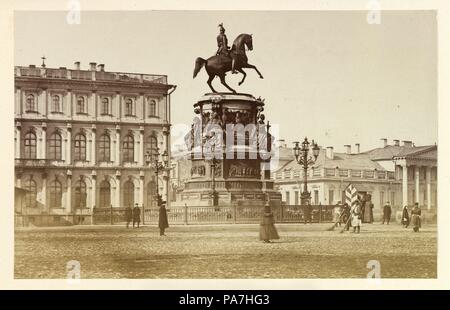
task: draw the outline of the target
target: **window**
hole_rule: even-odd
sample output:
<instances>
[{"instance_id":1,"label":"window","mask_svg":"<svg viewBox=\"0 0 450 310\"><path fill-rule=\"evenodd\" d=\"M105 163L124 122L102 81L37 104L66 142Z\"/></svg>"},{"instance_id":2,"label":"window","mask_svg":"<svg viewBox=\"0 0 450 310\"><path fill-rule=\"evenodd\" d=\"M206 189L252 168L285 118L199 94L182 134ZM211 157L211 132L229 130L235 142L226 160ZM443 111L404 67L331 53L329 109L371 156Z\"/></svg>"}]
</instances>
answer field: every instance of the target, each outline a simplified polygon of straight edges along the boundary
<instances>
[{"instance_id":1,"label":"window","mask_svg":"<svg viewBox=\"0 0 450 310\"><path fill-rule=\"evenodd\" d=\"M37 205L36 197L37 195L37 189L35 180L29 179L24 183L24 189L27 190L27 191L25 195L25 206L28 207L36 207Z\"/></svg>"},{"instance_id":2,"label":"window","mask_svg":"<svg viewBox=\"0 0 450 310\"><path fill-rule=\"evenodd\" d=\"M49 189L49 193L50 195L49 199L50 208L61 208L62 204L62 187L61 183L57 180L56 179L50 183Z\"/></svg>"},{"instance_id":3,"label":"window","mask_svg":"<svg viewBox=\"0 0 450 310\"><path fill-rule=\"evenodd\" d=\"M110 114L109 109L109 99L105 97L103 98L102 99L102 110L101 114L104 115L108 115Z\"/></svg>"},{"instance_id":4,"label":"window","mask_svg":"<svg viewBox=\"0 0 450 310\"><path fill-rule=\"evenodd\" d=\"M314 204L318 205L319 203L319 192L320 191L316 190L314 192Z\"/></svg>"},{"instance_id":5,"label":"window","mask_svg":"<svg viewBox=\"0 0 450 310\"><path fill-rule=\"evenodd\" d=\"M31 94L29 94L26 98L26 112L36 112L36 109L35 96Z\"/></svg>"},{"instance_id":6,"label":"window","mask_svg":"<svg viewBox=\"0 0 450 310\"><path fill-rule=\"evenodd\" d=\"M57 113L61 112L61 110L60 97L57 95L53 95L52 98L52 112L56 112Z\"/></svg>"},{"instance_id":7,"label":"window","mask_svg":"<svg viewBox=\"0 0 450 310\"><path fill-rule=\"evenodd\" d=\"M125 105L125 116L134 116L133 111L133 100L129 98L127 100L126 98Z\"/></svg>"},{"instance_id":8,"label":"window","mask_svg":"<svg viewBox=\"0 0 450 310\"><path fill-rule=\"evenodd\" d=\"M290 192L286 191L285 193L285 197L286 199L285 198L286 205L290 205Z\"/></svg>"},{"instance_id":9,"label":"window","mask_svg":"<svg viewBox=\"0 0 450 310\"><path fill-rule=\"evenodd\" d=\"M86 113L85 108L85 98L82 96L78 96L77 99L76 113L79 114L84 114Z\"/></svg>"},{"instance_id":10,"label":"window","mask_svg":"<svg viewBox=\"0 0 450 310\"><path fill-rule=\"evenodd\" d=\"M382 190L380 193L380 204L382 207L385 203L384 199L385 199L384 193Z\"/></svg>"},{"instance_id":11,"label":"window","mask_svg":"<svg viewBox=\"0 0 450 310\"><path fill-rule=\"evenodd\" d=\"M124 185L124 206L127 207L129 206L132 207L134 206L134 185L132 181L128 180Z\"/></svg>"},{"instance_id":12,"label":"window","mask_svg":"<svg viewBox=\"0 0 450 310\"><path fill-rule=\"evenodd\" d=\"M391 192L390 202L391 206L395 206L395 192Z\"/></svg>"},{"instance_id":13,"label":"window","mask_svg":"<svg viewBox=\"0 0 450 310\"><path fill-rule=\"evenodd\" d=\"M124 139L123 144L123 150L122 148L123 156L123 161L126 162L134 162L134 140L132 136L131 135L127 135Z\"/></svg>"},{"instance_id":14,"label":"window","mask_svg":"<svg viewBox=\"0 0 450 310\"><path fill-rule=\"evenodd\" d=\"M100 206L101 208L105 208L110 207L111 203L111 194L110 183L106 180L105 180L101 182L100 187Z\"/></svg>"},{"instance_id":15,"label":"window","mask_svg":"<svg viewBox=\"0 0 450 310\"><path fill-rule=\"evenodd\" d=\"M294 191L294 203L295 205L299 205L299 191Z\"/></svg>"},{"instance_id":16,"label":"window","mask_svg":"<svg viewBox=\"0 0 450 310\"><path fill-rule=\"evenodd\" d=\"M102 161L110 161L110 139L108 135L105 134L101 136L99 140L99 160Z\"/></svg>"},{"instance_id":17,"label":"window","mask_svg":"<svg viewBox=\"0 0 450 310\"><path fill-rule=\"evenodd\" d=\"M48 141L49 146L48 153L48 157L49 159L60 160L62 159L62 139L60 134L58 133L53 133L50 137Z\"/></svg>"},{"instance_id":18,"label":"window","mask_svg":"<svg viewBox=\"0 0 450 310\"><path fill-rule=\"evenodd\" d=\"M333 204L334 202L334 190L329 190L329 198L328 202L329 204Z\"/></svg>"},{"instance_id":19,"label":"window","mask_svg":"<svg viewBox=\"0 0 450 310\"><path fill-rule=\"evenodd\" d=\"M25 158L30 159L36 159L36 147L37 143L36 136L33 132L27 132L29 133L25 134L24 141L24 154Z\"/></svg>"},{"instance_id":20,"label":"window","mask_svg":"<svg viewBox=\"0 0 450 310\"><path fill-rule=\"evenodd\" d=\"M86 139L85 135L81 134L77 134L74 139L74 160L86 160Z\"/></svg>"},{"instance_id":21,"label":"window","mask_svg":"<svg viewBox=\"0 0 450 310\"><path fill-rule=\"evenodd\" d=\"M157 205L157 200L155 196L156 194L156 182L152 181L150 181L147 185L147 207L156 207Z\"/></svg>"},{"instance_id":22,"label":"window","mask_svg":"<svg viewBox=\"0 0 450 310\"><path fill-rule=\"evenodd\" d=\"M75 204L74 209L81 208L79 209L87 207L86 206L86 196L87 198L86 183L82 180L81 179L76 183L75 188Z\"/></svg>"},{"instance_id":23,"label":"window","mask_svg":"<svg viewBox=\"0 0 450 310\"><path fill-rule=\"evenodd\" d=\"M149 103L148 115L149 117L153 117L157 116L156 113L156 102L155 100L151 100Z\"/></svg>"},{"instance_id":24,"label":"window","mask_svg":"<svg viewBox=\"0 0 450 310\"><path fill-rule=\"evenodd\" d=\"M148 136L146 142L146 152L149 152L150 154L154 154L157 152L158 148L158 142L156 137L152 136Z\"/></svg>"}]
</instances>

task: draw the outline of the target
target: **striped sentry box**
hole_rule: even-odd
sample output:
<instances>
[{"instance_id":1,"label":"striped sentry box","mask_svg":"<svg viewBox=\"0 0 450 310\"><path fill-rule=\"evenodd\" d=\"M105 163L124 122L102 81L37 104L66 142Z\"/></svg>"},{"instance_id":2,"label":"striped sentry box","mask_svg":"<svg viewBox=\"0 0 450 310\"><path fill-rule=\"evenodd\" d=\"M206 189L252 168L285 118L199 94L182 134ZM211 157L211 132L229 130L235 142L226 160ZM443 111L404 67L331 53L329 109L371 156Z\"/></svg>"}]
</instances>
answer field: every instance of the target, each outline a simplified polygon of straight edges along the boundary
<instances>
[{"instance_id":1,"label":"striped sentry box","mask_svg":"<svg viewBox=\"0 0 450 310\"><path fill-rule=\"evenodd\" d=\"M346 203L351 207L355 204L358 199L357 190L353 184L349 184L346 189L345 192L345 203Z\"/></svg>"}]
</instances>

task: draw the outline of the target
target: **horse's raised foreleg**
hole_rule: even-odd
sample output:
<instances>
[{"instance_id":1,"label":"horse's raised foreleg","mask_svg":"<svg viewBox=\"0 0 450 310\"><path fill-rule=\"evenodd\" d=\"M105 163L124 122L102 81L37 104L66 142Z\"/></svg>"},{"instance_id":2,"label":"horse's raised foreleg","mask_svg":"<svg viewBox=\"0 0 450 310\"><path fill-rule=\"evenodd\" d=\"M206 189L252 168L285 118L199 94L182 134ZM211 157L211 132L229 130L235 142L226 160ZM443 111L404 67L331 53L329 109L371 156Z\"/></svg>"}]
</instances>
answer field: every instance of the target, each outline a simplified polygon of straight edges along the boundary
<instances>
[{"instance_id":1,"label":"horse's raised foreleg","mask_svg":"<svg viewBox=\"0 0 450 310\"><path fill-rule=\"evenodd\" d=\"M239 68L236 70L243 74L243 76L242 80L238 83L239 86L244 82L246 78L246 74L245 71L244 71L240 68Z\"/></svg>"},{"instance_id":2,"label":"horse's raised foreleg","mask_svg":"<svg viewBox=\"0 0 450 310\"><path fill-rule=\"evenodd\" d=\"M242 68L250 68L255 70L258 74L261 79L263 79L263 77L261 73L259 71L256 66L252 65L247 63L248 64L243 65Z\"/></svg>"},{"instance_id":3,"label":"horse's raised foreleg","mask_svg":"<svg viewBox=\"0 0 450 310\"><path fill-rule=\"evenodd\" d=\"M225 80L225 75L221 75L219 76L222 84L229 90L234 93L236 93L236 91L227 85L226 81Z\"/></svg>"},{"instance_id":4,"label":"horse's raised foreleg","mask_svg":"<svg viewBox=\"0 0 450 310\"><path fill-rule=\"evenodd\" d=\"M209 77L207 81L207 83L212 91L213 93L217 93L217 91L215 91L215 90L212 86L212 82L215 76L214 77L214 73L213 75L209 75Z\"/></svg>"}]
</instances>

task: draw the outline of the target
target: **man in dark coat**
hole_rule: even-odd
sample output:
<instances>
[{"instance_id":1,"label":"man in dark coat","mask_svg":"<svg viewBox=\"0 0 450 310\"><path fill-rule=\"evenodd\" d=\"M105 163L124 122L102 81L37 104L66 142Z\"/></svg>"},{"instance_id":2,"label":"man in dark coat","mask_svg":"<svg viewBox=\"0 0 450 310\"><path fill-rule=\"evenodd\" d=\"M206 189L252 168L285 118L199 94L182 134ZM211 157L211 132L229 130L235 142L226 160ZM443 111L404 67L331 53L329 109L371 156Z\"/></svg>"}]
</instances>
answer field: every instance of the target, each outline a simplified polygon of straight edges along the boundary
<instances>
[{"instance_id":1,"label":"man in dark coat","mask_svg":"<svg viewBox=\"0 0 450 310\"><path fill-rule=\"evenodd\" d=\"M348 231L351 225L350 218L350 208L348 204L346 203L344 203L343 210L341 214L341 222L344 223L345 227L343 228Z\"/></svg>"},{"instance_id":2,"label":"man in dark coat","mask_svg":"<svg viewBox=\"0 0 450 310\"><path fill-rule=\"evenodd\" d=\"M134 209L133 210L133 229L135 226L135 224L137 224L137 228L139 228L140 222L140 215L141 211L136 202Z\"/></svg>"},{"instance_id":3,"label":"man in dark coat","mask_svg":"<svg viewBox=\"0 0 450 310\"><path fill-rule=\"evenodd\" d=\"M133 211L130 206L127 206L125 210L125 216L126 224L126 228L129 228L130 223L131 223L133 216Z\"/></svg>"},{"instance_id":4,"label":"man in dark coat","mask_svg":"<svg viewBox=\"0 0 450 310\"><path fill-rule=\"evenodd\" d=\"M159 210L159 222L160 236L164 236L165 230L165 229L169 227L167 215L167 211L165 207L165 202L161 202L161 204Z\"/></svg>"},{"instance_id":5,"label":"man in dark coat","mask_svg":"<svg viewBox=\"0 0 450 310\"><path fill-rule=\"evenodd\" d=\"M413 227L413 231L416 232L418 232L421 227L421 210L418 203L415 203L415 204L411 212L411 223Z\"/></svg>"},{"instance_id":6,"label":"man in dark coat","mask_svg":"<svg viewBox=\"0 0 450 310\"><path fill-rule=\"evenodd\" d=\"M408 211L408 207L406 204L403 208L402 213L402 218L401 222L404 227L407 228L409 225L410 220Z\"/></svg>"},{"instance_id":7,"label":"man in dark coat","mask_svg":"<svg viewBox=\"0 0 450 310\"><path fill-rule=\"evenodd\" d=\"M382 223L383 225L386 221L388 226L391 218L391 214L392 210L389 202L387 202L383 209L383 221Z\"/></svg>"}]
</instances>

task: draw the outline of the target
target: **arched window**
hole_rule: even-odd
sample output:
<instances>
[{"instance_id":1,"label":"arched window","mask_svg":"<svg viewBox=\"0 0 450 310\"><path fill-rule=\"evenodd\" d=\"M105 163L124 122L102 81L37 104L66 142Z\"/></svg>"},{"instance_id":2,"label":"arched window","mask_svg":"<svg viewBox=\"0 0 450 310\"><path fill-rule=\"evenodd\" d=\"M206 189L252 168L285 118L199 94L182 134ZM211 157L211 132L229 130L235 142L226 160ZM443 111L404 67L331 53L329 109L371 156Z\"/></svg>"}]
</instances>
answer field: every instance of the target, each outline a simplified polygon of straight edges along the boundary
<instances>
[{"instance_id":1,"label":"arched window","mask_svg":"<svg viewBox=\"0 0 450 310\"><path fill-rule=\"evenodd\" d=\"M61 112L60 97L57 95L53 95L52 98L52 111L55 112Z\"/></svg>"},{"instance_id":2,"label":"arched window","mask_svg":"<svg viewBox=\"0 0 450 310\"><path fill-rule=\"evenodd\" d=\"M81 134L77 134L74 139L74 160L86 160L86 139L85 135Z\"/></svg>"},{"instance_id":3,"label":"arched window","mask_svg":"<svg viewBox=\"0 0 450 310\"><path fill-rule=\"evenodd\" d=\"M151 180L148 184L147 182L147 198L146 207L155 207L157 206L156 187L156 182L152 181Z\"/></svg>"},{"instance_id":4,"label":"arched window","mask_svg":"<svg viewBox=\"0 0 450 310\"><path fill-rule=\"evenodd\" d=\"M99 143L99 161L110 161L110 139L108 135L105 134L101 136L98 143Z\"/></svg>"},{"instance_id":5,"label":"arched window","mask_svg":"<svg viewBox=\"0 0 450 310\"><path fill-rule=\"evenodd\" d=\"M82 96L78 96L77 99L76 112L79 114L84 114L85 112L85 98Z\"/></svg>"},{"instance_id":6,"label":"arched window","mask_svg":"<svg viewBox=\"0 0 450 310\"><path fill-rule=\"evenodd\" d=\"M156 137L154 136L148 136L146 140L146 149L145 151L150 153L152 155L156 153L158 149L158 142Z\"/></svg>"},{"instance_id":7,"label":"arched window","mask_svg":"<svg viewBox=\"0 0 450 310\"><path fill-rule=\"evenodd\" d=\"M26 112L36 112L36 109L35 96L31 94L29 94L26 98Z\"/></svg>"},{"instance_id":8,"label":"arched window","mask_svg":"<svg viewBox=\"0 0 450 310\"><path fill-rule=\"evenodd\" d=\"M127 207L129 206L132 207L134 206L134 185L132 181L130 180L128 180L124 185L124 206Z\"/></svg>"},{"instance_id":9,"label":"arched window","mask_svg":"<svg viewBox=\"0 0 450 310\"><path fill-rule=\"evenodd\" d=\"M85 208L86 206L87 190L86 183L82 180L80 179L75 185L75 203L74 208L77 209Z\"/></svg>"},{"instance_id":10,"label":"arched window","mask_svg":"<svg viewBox=\"0 0 450 310\"><path fill-rule=\"evenodd\" d=\"M150 117L158 116L156 114L156 101L154 100L150 100L149 104L148 115Z\"/></svg>"},{"instance_id":11,"label":"arched window","mask_svg":"<svg viewBox=\"0 0 450 310\"><path fill-rule=\"evenodd\" d=\"M123 153L123 161L126 162L134 162L134 140L132 136L131 135L127 135L124 139L123 144L122 155Z\"/></svg>"},{"instance_id":12,"label":"arched window","mask_svg":"<svg viewBox=\"0 0 450 310\"><path fill-rule=\"evenodd\" d=\"M61 208L62 204L62 187L61 183L57 180L56 179L50 183L49 188L49 193L50 195L49 200L50 208Z\"/></svg>"},{"instance_id":13,"label":"arched window","mask_svg":"<svg viewBox=\"0 0 450 310\"><path fill-rule=\"evenodd\" d=\"M105 208L110 207L111 203L111 191L110 184L107 180L103 180L100 185L100 208Z\"/></svg>"},{"instance_id":14,"label":"arched window","mask_svg":"<svg viewBox=\"0 0 450 310\"><path fill-rule=\"evenodd\" d=\"M25 197L25 206L28 207L36 207L37 205L36 197L37 195L37 189L36 182L30 178L24 182L24 189L28 191L26 192Z\"/></svg>"},{"instance_id":15,"label":"arched window","mask_svg":"<svg viewBox=\"0 0 450 310\"><path fill-rule=\"evenodd\" d=\"M36 135L32 132L28 132L24 137L24 157L30 159L36 159L36 148L37 144Z\"/></svg>"},{"instance_id":16,"label":"arched window","mask_svg":"<svg viewBox=\"0 0 450 310\"><path fill-rule=\"evenodd\" d=\"M102 99L102 114L104 115L108 115L110 114L109 109L109 99L105 97L103 98Z\"/></svg>"},{"instance_id":17,"label":"arched window","mask_svg":"<svg viewBox=\"0 0 450 310\"><path fill-rule=\"evenodd\" d=\"M129 98L127 100L126 98L125 105L125 116L131 116L135 115L133 113L133 100Z\"/></svg>"},{"instance_id":18,"label":"arched window","mask_svg":"<svg viewBox=\"0 0 450 310\"><path fill-rule=\"evenodd\" d=\"M48 152L48 157L49 159L60 160L62 159L62 139L60 134L58 133L54 133L49 137L48 142L49 147Z\"/></svg>"}]
</instances>

